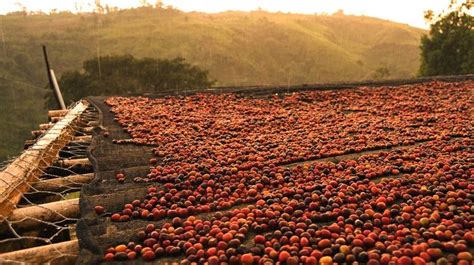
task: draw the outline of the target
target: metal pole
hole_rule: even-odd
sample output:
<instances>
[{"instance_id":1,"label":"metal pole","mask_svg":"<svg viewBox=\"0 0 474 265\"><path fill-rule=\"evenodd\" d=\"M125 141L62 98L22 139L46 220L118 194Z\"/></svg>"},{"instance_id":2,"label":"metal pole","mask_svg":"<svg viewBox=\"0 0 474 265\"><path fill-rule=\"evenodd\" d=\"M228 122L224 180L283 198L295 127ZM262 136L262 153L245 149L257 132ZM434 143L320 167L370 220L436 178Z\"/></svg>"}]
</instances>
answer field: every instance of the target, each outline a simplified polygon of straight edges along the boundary
<instances>
[{"instance_id":1,"label":"metal pole","mask_svg":"<svg viewBox=\"0 0 474 265\"><path fill-rule=\"evenodd\" d=\"M49 63L46 47L45 45L42 46L43 50L43 53L45 61L47 73L48 78L51 90L54 92L55 91L55 89L52 78L51 73L51 69ZM61 107L60 101L57 94L55 93L54 93L55 97L57 104Z\"/></svg>"},{"instance_id":2,"label":"metal pole","mask_svg":"<svg viewBox=\"0 0 474 265\"><path fill-rule=\"evenodd\" d=\"M51 69L50 72L51 77L53 82L54 90L56 97L58 100L58 102L62 110L66 110L66 107L58 84L54 73L53 69Z\"/></svg>"}]
</instances>

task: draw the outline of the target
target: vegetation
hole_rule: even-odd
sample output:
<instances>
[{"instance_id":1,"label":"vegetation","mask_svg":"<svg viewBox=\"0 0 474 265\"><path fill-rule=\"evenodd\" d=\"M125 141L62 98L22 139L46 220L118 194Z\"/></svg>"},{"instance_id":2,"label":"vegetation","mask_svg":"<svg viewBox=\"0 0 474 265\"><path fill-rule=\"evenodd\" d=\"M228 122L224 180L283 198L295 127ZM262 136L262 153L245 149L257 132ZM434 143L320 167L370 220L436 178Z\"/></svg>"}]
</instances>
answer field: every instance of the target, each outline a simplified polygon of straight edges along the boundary
<instances>
[{"instance_id":1,"label":"vegetation","mask_svg":"<svg viewBox=\"0 0 474 265\"><path fill-rule=\"evenodd\" d=\"M466 10L470 10L470 5L461 5L460 7L437 19L433 19L433 13L427 13L427 18L434 21L430 28L430 36L424 35L421 41L421 59L420 74L424 76L439 75L445 75L474 73L474 18Z\"/></svg>"},{"instance_id":2,"label":"vegetation","mask_svg":"<svg viewBox=\"0 0 474 265\"><path fill-rule=\"evenodd\" d=\"M390 71L387 67L383 66L375 70L374 75L373 73L373 78L376 79L386 79L390 77Z\"/></svg>"},{"instance_id":3,"label":"vegetation","mask_svg":"<svg viewBox=\"0 0 474 265\"><path fill-rule=\"evenodd\" d=\"M46 115L41 111L32 111L35 110L42 110L44 105L42 101L37 99L43 98L43 91L39 88L22 81L8 80L0 76L0 158L0 162L12 155L19 152L25 140L31 136L30 132L37 128L38 124L46 120Z\"/></svg>"},{"instance_id":4,"label":"vegetation","mask_svg":"<svg viewBox=\"0 0 474 265\"><path fill-rule=\"evenodd\" d=\"M109 10L108 14L75 14L67 13L26 15L22 13L0 16L0 77L11 81L1 82L0 90L10 92L25 91L17 108L25 108L23 113L14 108L12 100L6 96L0 96L0 108L10 111L0 113L0 121L13 120L8 126L0 128L1 148L0 160L7 155L17 154L21 149L25 136L45 118L44 93L52 93L44 88L47 82L41 50L41 43L48 47L51 65L59 78L66 72L73 72L83 68L82 62L95 57L129 54L137 58L159 58L171 60L177 57L185 58L188 63L209 71L209 79L216 80L217 86L265 84L293 84L348 81L374 78L375 71L382 66L389 70L390 78L408 78L414 76L419 68L419 40L424 31L404 25L368 17L339 15L304 15L261 12L229 12L217 14L187 13L172 9L147 7L135 9L115 11ZM102 64L102 70L106 73L108 67ZM63 83L62 90L67 91L67 85ZM11 134L20 130L23 134Z\"/></svg>"},{"instance_id":5,"label":"vegetation","mask_svg":"<svg viewBox=\"0 0 474 265\"><path fill-rule=\"evenodd\" d=\"M107 56L91 59L84 62L83 67L80 71L65 72L59 81L66 104L71 104L84 97L94 95L114 95L135 94L154 93L162 91L205 88L210 86L214 83L208 79L208 72L202 70L198 67L187 64L183 58L176 58L172 60L166 60L147 58L137 59L130 55L123 56ZM49 107L55 107L55 100L52 93L47 94Z\"/></svg>"}]
</instances>

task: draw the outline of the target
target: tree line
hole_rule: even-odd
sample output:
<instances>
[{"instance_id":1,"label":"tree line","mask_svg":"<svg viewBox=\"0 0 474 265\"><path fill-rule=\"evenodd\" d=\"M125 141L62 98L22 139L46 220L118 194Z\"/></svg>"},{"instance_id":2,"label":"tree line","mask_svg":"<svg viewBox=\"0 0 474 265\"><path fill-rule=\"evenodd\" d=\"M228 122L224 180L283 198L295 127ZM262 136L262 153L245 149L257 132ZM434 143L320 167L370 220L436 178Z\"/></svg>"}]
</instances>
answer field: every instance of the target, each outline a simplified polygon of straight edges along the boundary
<instances>
[{"instance_id":1,"label":"tree line","mask_svg":"<svg viewBox=\"0 0 474 265\"><path fill-rule=\"evenodd\" d=\"M70 104L84 97L93 95L100 96L116 95L139 94L150 94L173 90L184 90L206 88L210 86L215 82L208 77L208 71L202 69L197 66L189 64L183 58L167 59L141 58L139 59L129 55L121 55L117 56L105 56L97 57L87 60L83 64L83 70L66 72L60 78L59 83L66 105ZM52 93L47 93L47 100L48 107L54 107L55 101Z\"/></svg>"},{"instance_id":2,"label":"tree line","mask_svg":"<svg viewBox=\"0 0 474 265\"><path fill-rule=\"evenodd\" d=\"M421 40L421 63L419 73L423 76L448 75L465 74L474 73L474 19L469 13L473 5L472 1L468 0L460 3L456 1L452 1L448 9L452 9L449 13L435 15L432 11L428 11L424 17L431 22L429 35L424 35Z\"/></svg>"}]
</instances>

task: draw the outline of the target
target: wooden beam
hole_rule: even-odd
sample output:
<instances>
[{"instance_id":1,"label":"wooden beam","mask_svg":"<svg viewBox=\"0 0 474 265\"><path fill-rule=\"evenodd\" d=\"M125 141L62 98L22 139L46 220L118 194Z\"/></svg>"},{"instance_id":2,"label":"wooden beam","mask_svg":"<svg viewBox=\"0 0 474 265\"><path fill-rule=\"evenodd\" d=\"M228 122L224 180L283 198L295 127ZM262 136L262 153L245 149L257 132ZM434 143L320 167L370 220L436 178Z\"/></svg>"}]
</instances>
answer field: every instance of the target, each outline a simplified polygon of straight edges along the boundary
<instances>
[{"instance_id":1,"label":"wooden beam","mask_svg":"<svg viewBox=\"0 0 474 265\"><path fill-rule=\"evenodd\" d=\"M89 104L84 101L80 101L74 108L70 109L64 117L58 122L31 147L25 151L2 171L0 173L0 221L10 216L21 198L23 193L27 191L30 187L31 182L35 182L46 168L52 165L58 154L61 149L74 138L74 124L80 115L86 109Z\"/></svg>"},{"instance_id":2,"label":"wooden beam","mask_svg":"<svg viewBox=\"0 0 474 265\"><path fill-rule=\"evenodd\" d=\"M26 249L0 254L0 264L19 264L17 263L26 264L24 263L32 264L41 264L48 263L54 260L56 260L62 256L66 257L67 256L73 257L78 255L79 251L79 243L77 239L64 242Z\"/></svg>"},{"instance_id":3,"label":"wooden beam","mask_svg":"<svg viewBox=\"0 0 474 265\"><path fill-rule=\"evenodd\" d=\"M94 128L95 127L84 127L80 130L83 132L89 134L91 134Z\"/></svg>"},{"instance_id":4,"label":"wooden beam","mask_svg":"<svg viewBox=\"0 0 474 265\"><path fill-rule=\"evenodd\" d=\"M79 198L72 199L59 201L37 205L20 208L14 210L8 220L11 224L18 228L32 228L42 223L39 221L46 222L55 222L62 221L66 218L77 218L80 216L79 203Z\"/></svg>"},{"instance_id":5,"label":"wooden beam","mask_svg":"<svg viewBox=\"0 0 474 265\"><path fill-rule=\"evenodd\" d=\"M35 143L35 140L26 140L24 145L24 149L26 149L31 146Z\"/></svg>"},{"instance_id":6,"label":"wooden beam","mask_svg":"<svg viewBox=\"0 0 474 265\"><path fill-rule=\"evenodd\" d=\"M88 142L92 140L92 136L90 135L87 135L83 136L76 136L73 140L72 142Z\"/></svg>"},{"instance_id":7,"label":"wooden beam","mask_svg":"<svg viewBox=\"0 0 474 265\"><path fill-rule=\"evenodd\" d=\"M46 130L50 128L55 124L52 123L47 123L43 124L40 124L39 127L40 130Z\"/></svg>"},{"instance_id":8,"label":"wooden beam","mask_svg":"<svg viewBox=\"0 0 474 265\"><path fill-rule=\"evenodd\" d=\"M59 117L66 116L66 115L68 111L69 110L49 110L48 113L48 117L50 118L55 117Z\"/></svg>"},{"instance_id":9,"label":"wooden beam","mask_svg":"<svg viewBox=\"0 0 474 265\"><path fill-rule=\"evenodd\" d=\"M60 177L41 181L31 184L33 188L39 191L58 192L62 192L75 187L79 187L83 185L92 181L94 177L94 173L87 173L89 174L75 175L68 176L64 177Z\"/></svg>"},{"instance_id":10,"label":"wooden beam","mask_svg":"<svg viewBox=\"0 0 474 265\"><path fill-rule=\"evenodd\" d=\"M82 144L90 142L92 139L92 135L86 135L82 136L77 136L69 143L76 144ZM26 149L31 146L37 141L35 140L25 140L24 149Z\"/></svg>"},{"instance_id":11,"label":"wooden beam","mask_svg":"<svg viewBox=\"0 0 474 265\"><path fill-rule=\"evenodd\" d=\"M70 167L77 166L82 167L91 166L91 163L88 158L79 158L77 159L69 159L59 160L55 162L55 165L59 167L69 168Z\"/></svg>"},{"instance_id":12,"label":"wooden beam","mask_svg":"<svg viewBox=\"0 0 474 265\"><path fill-rule=\"evenodd\" d=\"M61 120L62 117L51 117L50 120L52 123L56 123L60 120Z\"/></svg>"},{"instance_id":13,"label":"wooden beam","mask_svg":"<svg viewBox=\"0 0 474 265\"><path fill-rule=\"evenodd\" d=\"M37 137L38 137L47 131L45 130L34 130L32 131L31 132L32 136L36 138Z\"/></svg>"},{"instance_id":14,"label":"wooden beam","mask_svg":"<svg viewBox=\"0 0 474 265\"><path fill-rule=\"evenodd\" d=\"M90 121L86 124L89 126L95 127L100 126L100 122L98 121Z\"/></svg>"}]
</instances>

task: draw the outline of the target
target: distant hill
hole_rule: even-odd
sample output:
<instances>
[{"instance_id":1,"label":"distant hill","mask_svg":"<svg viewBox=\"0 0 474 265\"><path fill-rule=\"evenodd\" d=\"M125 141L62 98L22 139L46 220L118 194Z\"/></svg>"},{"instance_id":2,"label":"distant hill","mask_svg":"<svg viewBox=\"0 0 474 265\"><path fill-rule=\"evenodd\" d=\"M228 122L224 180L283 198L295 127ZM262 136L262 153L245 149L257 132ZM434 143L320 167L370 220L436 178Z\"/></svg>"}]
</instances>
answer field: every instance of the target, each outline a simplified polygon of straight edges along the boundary
<instances>
[{"instance_id":1,"label":"distant hill","mask_svg":"<svg viewBox=\"0 0 474 265\"><path fill-rule=\"evenodd\" d=\"M48 45L51 64L59 77L63 71L80 69L83 61L98 54L131 54L137 57L150 57L171 58L179 56L210 71L211 78L218 80L217 85L290 84L348 81L376 78L407 78L415 76L419 65L419 40L424 31L410 26L370 17L341 15L308 15L262 12L229 12L210 14L194 12L187 13L171 9L140 8L113 12L106 15L61 13L52 15L30 15L14 14L0 17L0 33L4 33L0 37L0 122L0 158L18 153L25 137L45 117L42 99L46 79L40 44Z\"/></svg>"}]
</instances>

